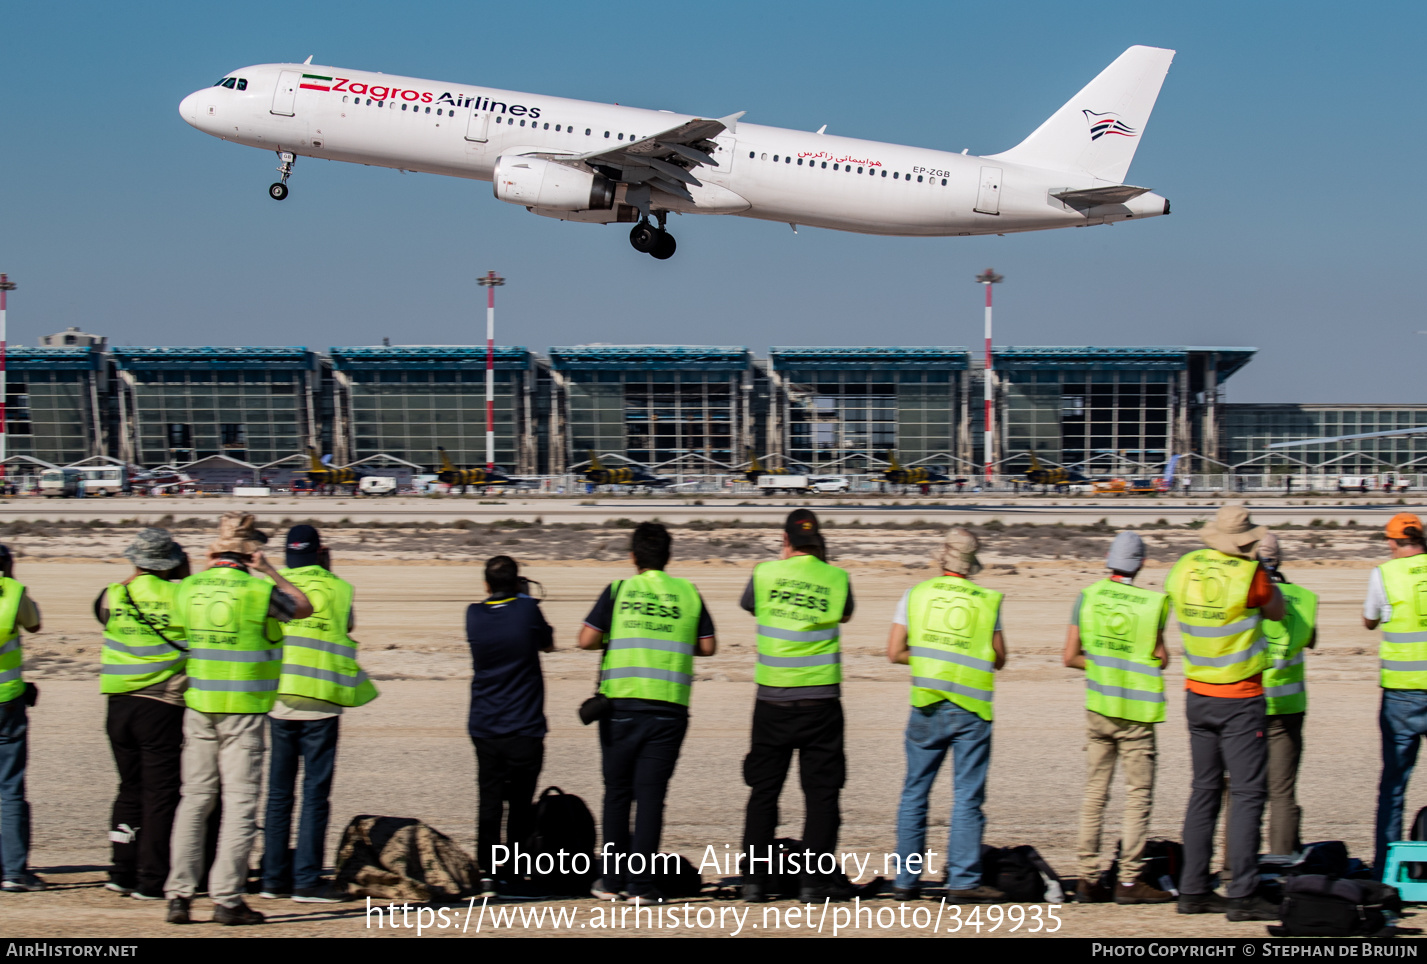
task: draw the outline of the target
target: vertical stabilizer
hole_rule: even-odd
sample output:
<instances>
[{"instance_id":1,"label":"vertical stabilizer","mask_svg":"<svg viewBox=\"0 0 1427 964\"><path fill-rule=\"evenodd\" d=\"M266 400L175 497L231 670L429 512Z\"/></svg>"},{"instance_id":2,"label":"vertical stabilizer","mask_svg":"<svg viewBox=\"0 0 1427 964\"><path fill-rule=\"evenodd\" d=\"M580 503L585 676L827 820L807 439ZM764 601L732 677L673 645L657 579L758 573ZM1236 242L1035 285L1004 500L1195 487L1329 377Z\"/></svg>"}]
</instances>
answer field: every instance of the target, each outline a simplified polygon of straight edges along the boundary
<instances>
[{"instance_id":1,"label":"vertical stabilizer","mask_svg":"<svg viewBox=\"0 0 1427 964\"><path fill-rule=\"evenodd\" d=\"M991 157L1032 167L1085 174L1116 183L1123 183L1175 52L1164 48L1135 46L1127 50L1016 147Z\"/></svg>"}]
</instances>

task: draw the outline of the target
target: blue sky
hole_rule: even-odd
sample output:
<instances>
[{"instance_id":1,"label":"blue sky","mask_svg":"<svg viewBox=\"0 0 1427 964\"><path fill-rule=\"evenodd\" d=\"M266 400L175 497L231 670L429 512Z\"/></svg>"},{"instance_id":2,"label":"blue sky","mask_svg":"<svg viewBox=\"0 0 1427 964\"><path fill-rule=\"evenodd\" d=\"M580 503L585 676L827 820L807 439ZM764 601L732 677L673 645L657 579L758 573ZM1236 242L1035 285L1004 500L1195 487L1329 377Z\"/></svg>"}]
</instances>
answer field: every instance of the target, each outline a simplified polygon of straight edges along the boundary
<instances>
[{"instance_id":1,"label":"blue sky","mask_svg":"<svg viewBox=\"0 0 1427 964\"><path fill-rule=\"evenodd\" d=\"M1422 296L1423 7L1404 3L897 3L630 3L483 3L11 4L0 41L0 267L22 286L11 299L10 340L23 345L70 324L109 335L115 344L272 344L469 343L483 337L482 299L473 278L491 267L502 273L499 341L537 347L585 342L727 344L976 344L981 334L979 271L991 264L1008 279L997 289L997 341L1012 344L1178 344L1258 346L1260 357L1228 383L1230 401L1422 401ZM273 155L219 141L186 126L176 112L181 97L242 65L314 58L320 63L717 116L745 109L747 121L986 154L1012 146L1125 48L1139 42L1179 51L1128 179L1170 197L1175 214L1147 222L1001 238L909 239L867 237L732 218L676 217L679 254L663 263L631 251L623 228L560 223L494 200L486 183L300 159L287 202L269 200Z\"/></svg>"}]
</instances>

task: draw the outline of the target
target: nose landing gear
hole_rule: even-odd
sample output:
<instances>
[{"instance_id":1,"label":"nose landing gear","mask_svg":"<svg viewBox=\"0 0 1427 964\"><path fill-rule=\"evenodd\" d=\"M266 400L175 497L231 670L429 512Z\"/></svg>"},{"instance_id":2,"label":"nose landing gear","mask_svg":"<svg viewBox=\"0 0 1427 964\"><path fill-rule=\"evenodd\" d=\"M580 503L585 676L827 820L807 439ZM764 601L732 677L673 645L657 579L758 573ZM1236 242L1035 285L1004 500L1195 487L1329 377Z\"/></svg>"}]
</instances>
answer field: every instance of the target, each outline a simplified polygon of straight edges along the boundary
<instances>
[{"instance_id":1,"label":"nose landing gear","mask_svg":"<svg viewBox=\"0 0 1427 964\"><path fill-rule=\"evenodd\" d=\"M267 193L275 200L283 200L289 195L289 189L286 182L291 175L295 159L295 154L288 152L277 152L281 163L277 169L281 175L281 180L270 185Z\"/></svg>"},{"instance_id":2,"label":"nose landing gear","mask_svg":"<svg viewBox=\"0 0 1427 964\"><path fill-rule=\"evenodd\" d=\"M666 260L674 255L676 248L675 238L665 230L666 213L662 212L655 212L660 225L656 227L646 219L639 222L632 228L629 241L636 251L649 254L659 260Z\"/></svg>"}]
</instances>

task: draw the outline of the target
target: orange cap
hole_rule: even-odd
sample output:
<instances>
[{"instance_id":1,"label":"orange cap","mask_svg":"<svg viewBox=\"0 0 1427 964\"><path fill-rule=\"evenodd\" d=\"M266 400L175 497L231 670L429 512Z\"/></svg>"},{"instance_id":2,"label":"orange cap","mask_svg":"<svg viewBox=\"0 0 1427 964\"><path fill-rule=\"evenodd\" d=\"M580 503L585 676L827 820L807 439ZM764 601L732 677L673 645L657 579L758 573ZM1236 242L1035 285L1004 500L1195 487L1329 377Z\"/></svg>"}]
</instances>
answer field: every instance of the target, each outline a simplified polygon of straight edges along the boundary
<instances>
[{"instance_id":1,"label":"orange cap","mask_svg":"<svg viewBox=\"0 0 1427 964\"><path fill-rule=\"evenodd\" d=\"M1391 518L1385 528L1386 538L1397 539L1407 539L1406 531L1409 527L1417 529L1420 534L1423 529L1423 523L1417 515L1410 513L1400 513Z\"/></svg>"}]
</instances>

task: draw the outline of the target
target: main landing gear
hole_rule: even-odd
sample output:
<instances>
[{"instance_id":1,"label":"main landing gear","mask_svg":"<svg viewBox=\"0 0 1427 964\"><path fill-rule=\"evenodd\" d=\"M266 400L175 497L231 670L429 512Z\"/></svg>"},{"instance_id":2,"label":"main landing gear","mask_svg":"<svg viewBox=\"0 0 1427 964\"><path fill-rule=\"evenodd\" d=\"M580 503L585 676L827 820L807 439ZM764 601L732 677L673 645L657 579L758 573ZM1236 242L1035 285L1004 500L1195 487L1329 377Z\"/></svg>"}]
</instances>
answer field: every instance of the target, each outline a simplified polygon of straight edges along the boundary
<instances>
[{"instance_id":1,"label":"main landing gear","mask_svg":"<svg viewBox=\"0 0 1427 964\"><path fill-rule=\"evenodd\" d=\"M284 200L290 192L286 182L291 175L295 159L295 154L288 152L277 152L281 163L277 169L281 175L281 181L272 183L267 191L274 200Z\"/></svg>"},{"instance_id":2,"label":"main landing gear","mask_svg":"<svg viewBox=\"0 0 1427 964\"><path fill-rule=\"evenodd\" d=\"M675 238L665 230L665 214L661 212L656 215L660 225L656 227L646 219L636 223L630 234L630 242L636 251L651 254L655 259L666 260L674 255L676 248Z\"/></svg>"}]
</instances>

